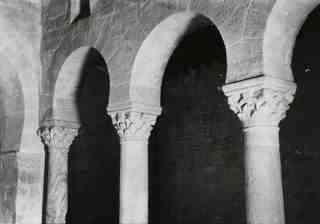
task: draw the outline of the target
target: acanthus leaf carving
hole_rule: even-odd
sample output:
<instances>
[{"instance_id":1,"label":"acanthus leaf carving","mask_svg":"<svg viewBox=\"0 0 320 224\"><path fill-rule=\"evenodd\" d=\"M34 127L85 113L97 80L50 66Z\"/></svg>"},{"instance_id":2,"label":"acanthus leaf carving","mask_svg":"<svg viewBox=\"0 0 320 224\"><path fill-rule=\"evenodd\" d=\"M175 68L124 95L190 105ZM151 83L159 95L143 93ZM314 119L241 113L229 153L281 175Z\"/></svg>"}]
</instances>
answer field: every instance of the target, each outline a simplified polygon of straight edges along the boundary
<instances>
[{"instance_id":1,"label":"acanthus leaf carving","mask_svg":"<svg viewBox=\"0 0 320 224\"><path fill-rule=\"evenodd\" d=\"M72 128L56 126L51 126L47 127L43 127L38 130L38 134L40 137L43 143L51 149L57 148L62 149L68 150L76 136L78 135L78 129L76 128Z\"/></svg>"},{"instance_id":2,"label":"acanthus leaf carving","mask_svg":"<svg viewBox=\"0 0 320 224\"><path fill-rule=\"evenodd\" d=\"M229 95L228 102L231 108L239 118L242 122L244 126L257 125L269 125L274 126L278 125L281 120L285 117L290 104L293 101L295 90L296 89L278 90L270 88L251 88L240 92L236 92Z\"/></svg>"},{"instance_id":3,"label":"acanthus leaf carving","mask_svg":"<svg viewBox=\"0 0 320 224\"><path fill-rule=\"evenodd\" d=\"M67 185L68 165L68 156L69 148L75 138L78 134L78 128L73 128L58 126L47 126L39 129L38 134L41 138L42 142L47 146L49 151L48 170L48 179L47 196L46 219L47 223L66 223L65 219L67 212L67 205L68 207L67 199L68 195L67 191L68 189Z\"/></svg>"},{"instance_id":4,"label":"acanthus leaf carving","mask_svg":"<svg viewBox=\"0 0 320 224\"><path fill-rule=\"evenodd\" d=\"M124 112L118 112L114 113L111 115L114 126L117 131L119 136L122 140L127 139L137 139L135 140L144 139L148 139L149 136L151 132L156 121L156 116L140 112L122 111Z\"/></svg>"}]
</instances>

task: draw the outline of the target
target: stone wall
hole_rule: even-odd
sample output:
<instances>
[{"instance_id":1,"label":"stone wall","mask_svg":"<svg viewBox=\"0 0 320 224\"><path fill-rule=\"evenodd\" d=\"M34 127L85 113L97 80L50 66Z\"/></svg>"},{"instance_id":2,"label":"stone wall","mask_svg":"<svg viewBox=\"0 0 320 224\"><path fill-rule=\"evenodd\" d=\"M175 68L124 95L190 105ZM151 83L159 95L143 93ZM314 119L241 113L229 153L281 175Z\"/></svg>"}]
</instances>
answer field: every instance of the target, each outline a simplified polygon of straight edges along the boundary
<instances>
[{"instance_id":1,"label":"stone wall","mask_svg":"<svg viewBox=\"0 0 320 224\"><path fill-rule=\"evenodd\" d=\"M121 1L98 1L92 5L90 16L73 22L70 16L70 1L48 1L42 5L42 30L43 34L42 43L42 70L43 76L41 84L41 119L52 106L52 94L59 71L66 58L75 50L82 46L88 46L96 48L103 56L108 66L110 74L110 104L125 103L136 100L130 98L130 83L135 81L135 77L131 77L132 67L141 45L155 27L171 15L182 12L192 12L205 16L217 26L223 38L227 51L228 74L227 78L229 82L262 74L262 42L265 23L272 6L271 1L235 1L231 0L225 1L137 1L133 2ZM174 32L168 36L163 37L179 39L183 33L179 34ZM141 77L151 75L138 72ZM169 58L165 58L158 62L162 63ZM179 23L178 19L172 23ZM187 28L188 22L183 25ZM175 46L164 46L170 48Z\"/></svg>"},{"instance_id":2,"label":"stone wall","mask_svg":"<svg viewBox=\"0 0 320 224\"><path fill-rule=\"evenodd\" d=\"M151 209L154 217L159 216L158 210L154 203L164 208L164 220L174 217L177 222L194 222L200 213L217 222L233 222L228 215L231 208L236 210L244 204L237 198L235 208L224 203L218 210L211 201L232 202L231 196L239 194L234 186L241 186L240 132L235 119L229 110L222 95L216 87L224 84L262 75L275 77L285 80L293 80L290 64L295 38L306 17L320 1L279 0L275 1L226 0L199 1L179 0L131 1L115 0L111 1L99 0L84 1L68 0L64 1L48 0L0 0L0 47L1 65L0 104L1 136L0 161L0 198L1 208L0 221L22 223L39 222L41 216L44 161L43 148L35 132L54 108L53 97L60 70L68 57L77 49L84 46L93 47L103 56L109 71L110 93L107 98L110 106L123 103L126 107L137 100L132 91L143 92L141 86L150 87L153 77L157 80L168 79L163 86L165 97L161 98L165 113L159 118L150 147L159 148L157 154L151 154L151 161L155 160L153 172L160 172L161 179L153 179L151 188L153 200ZM310 149L316 148L316 130L311 129L310 138L297 139L301 142L285 143L299 134L282 136L285 189L287 193L290 220L303 220L317 213L313 210L302 218L292 218L291 214L302 213L303 205L314 204L312 198L317 198L315 176L303 177L304 172L312 174L317 167L318 154ZM185 35L201 28L204 23L192 23L199 18L215 25L223 40L225 56L212 62L188 68L166 66L166 62ZM94 138L82 137L82 148L105 148L104 139L97 132L102 131L107 137L112 130L110 122L104 128L94 127ZM154 30L158 39L152 45L164 47L165 57L149 61L154 51L143 51L143 45ZM92 151L90 162L96 170L115 169L113 165L105 167L103 162L95 163L101 152ZM190 187L193 192L208 191L208 195L202 194L200 198L194 193L184 197L188 191L181 191L181 182ZM78 158L80 165L74 165L75 174L81 176L77 170L84 166L86 155L80 153ZM155 194L156 190L172 201L172 210ZM156 75L145 69L152 62L161 68ZM80 180L80 186L90 178L95 179L96 172L87 171L87 180ZM226 79L211 80L209 73L215 73L217 78L226 73ZM313 91L308 99L317 95L317 86L309 87ZM144 56L141 64L135 63L138 55ZM81 8L81 3L90 3L91 8ZM138 79L151 81L136 86ZM158 186L157 181L168 182L168 186ZM109 163L116 165L116 152ZM194 213L194 205L205 209ZM230 174L238 177L232 179L220 173ZM170 17L169 26L160 26ZM311 105L312 115L316 117L317 111ZM169 45L160 45L167 40L172 40ZM310 127L315 124L311 118L308 122ZM219 64L227 67L217 71ZM85 131L84 136L91 135L92 131ZM215 193L208 190L209 186L216 189ZM298 101L304 89L297 93ZM311 195L308 200L301 199L306 195ZM192 64L195 60L188 60L185 64ZM72 212L82 210L74 206ZM291 129L308 129L296 126ZM212 43L220 45L213 37ZM162 83L158 82L156 87L160 89ZM80 195L92 190L82 190ZM296 182L309 183L301 186ZM299 172L299 177L290 174ZM174 197L184 198L181 202ZM105 151L101 156L109 155ZM243 217L240 211L237 217ZM307 149L301 153L300 148ZM102 186L109 185L103 181ZM213 49L202 49L207 52ZM99 116L105 112L101 110Z\"/></svg>"},{"instance_id":3,"label":"stone wall","mask_svg":"<svg viewBox=\"0 0 320 224\"><path fill-rule=\"evenodd\" d=\"M0 162L1 171L0 176L0 193L1 207L0 212L1 222L6 223L13 223L15 219L15 204L17 189L17 167L16 154L14 153L10 153L12 154L2 155Z\"/></svg>"},{"instance_id":4,"label":"stone wall","mask_svg":"<svg viewBox=\"0 0 320 224\"><path fill-rule=\"evenodd\" d=\"M0 19L1 39L0 43L1 65L1 90L0 99L2 108L1 111L1 144L0 152L1 168L1 188L0 192L1 196L0 205L1 209L0 220L1 223L29 223L41 221L42 205L42 198L44 159L43 150L36 132L38 125L39 100L38 96L39 90L38 85L40 78L40 41L41 37L40 6L33 1L6 1L4 0L0 2Z\"/></svg>"},{"instance_id":5,"label":"stone wall","mask_svg":"<svg viewBox=\"0 0 320 224\"><path fill-rule=\"evenodd\" d=\"M284 0L277 1L274 8L274 1L138 1L131 3L124 1L100 1L92 4L90 16L74 21L70 18L69 1L58 3L49 0L42 8L43 24L43 46L42 50L43 76L41 84L41 116L52 108L52 93L61 67L67 58L73 51L82 46L92 46L102 54L107 64L110 75L110 103L130 102L130 86L135 80L132 74L132 67L140 48L152 30L170 15L189 9L205 16L216 25L223 38L226 52L227 69L215 70L221 61L191 68L180 68L177 63L159 75L165 74L162 103L164 111L157 124L150 141L151 195L151 221L196 223L210 220L216 223L239 223L239 219L244 221L243 172L241 133L238 122L229 110L222 93L216 89L226 81L212 78L227 73L227 83L263 74L290 80L292 78L288 64L297 26L317 1L308 1L298 13L294 6L287 7ZM285 146L286 139L282 137L281 141L283 154L284 178L285 191L290 204L287 208L289 220L294 222L294 215L304 210L300 204L302 196L294 197L295 191L287 186L297 186L296 192L306 192L295 181L296 176L287 174L294 171L308 173L316 162L306 162L302 166L294 165L304 159L295 160L296 153L285 154L295 146ZM86 179L95 175L93 170L99 170L98 165L80 158L88 158L83 151L73 162L80 164L74 166L75 178L80 176L82 167L89 167L88 163L95 165L93 169L86 168ZM90 195L90 189L80 189L87 180L79 178L78 195ZM95 148L93 141L83 137L83 148ZM143 68L136 73L141 77L149 77L150 73L142 74ZM72 214L85 209L77 206L72 208ZM282 44L279 48L273 38L280 38ZM100 153L93 150L89 153L93 158ZM194 57L184 64L191 64L199 57ZM280 20L284 26L278 27L274 23ZM271 57L274 53L279 56L277 61ZM288 27L290 35L284 36ZM158 61L163 65L166 58ZM175 48L179 44L175 45L166 47Z\"/></svg>"}]
</instances>

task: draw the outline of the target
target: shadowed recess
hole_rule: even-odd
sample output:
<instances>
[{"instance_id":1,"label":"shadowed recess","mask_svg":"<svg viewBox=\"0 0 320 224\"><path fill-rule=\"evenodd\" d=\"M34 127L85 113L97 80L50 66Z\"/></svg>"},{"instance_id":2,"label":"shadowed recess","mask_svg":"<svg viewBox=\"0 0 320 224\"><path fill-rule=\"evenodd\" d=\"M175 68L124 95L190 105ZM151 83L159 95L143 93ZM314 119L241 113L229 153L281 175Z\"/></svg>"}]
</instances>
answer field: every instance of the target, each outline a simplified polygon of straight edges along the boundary
<instances>
[{"instance_id":1,"label":"shadowed recess","mask_svg":"<svg viewBox=\"0 0 320 224\"><path fill-rule=\"evenodd\" d=\"M77 50L68 57L61 69L57 80L54 95L52 119L79 123L83 125L98 123L106 117L105 109L108 103L109 83L109 79L108 70L103 58L98 51L93 48L83 47Z\"/></svg>"},{"instance_id":2,"label":"shadowed recess","mask_svg":"<svg viewBox=\"0 0 320 224\"><path fill-rule=\"evenodd\" d=\"M161 89L162 80L170 57L175 49L184 37L193 32L204 27L210 26L211 22L207 17L191 12L181 12L170 16L155 27L143 42L136 56L132 69L130 88L130 92L131 100L136 103L141 103L147 105L151 105L155 107L160 107ZM212 42L216 40L221 41L223 47L221 53L223 60L226 58L225 48L219 31L214 27L217 36L212 35ZM205 54L205 51L199 52L200 47L199 48L193 46L194 53ZM210 53L220 55L217 51ZM203 43L198 42L199 46Z\"/></svg>"},{"instance_id":3,"label":"shadowed recess","mask_svg":"<svg viewBox=\"0 0 320 224\"><path fill-rule=\"evenodd\" d=\"M71 0L70 3L70 12L71 22L74 23L75 23L82 19L89 17L91 13L90 0Z\"/></svg>"},{"instance_id":4,"label":"shadowed recess","mask_svg":"<svg viewBox=\"0 0 320 224\"><path fill-rule=\"evenodd\" d=\"M69 152L69 175L68 179L69 193L69 201L67 219L68 224L98 224L106 222L111 223L117 223L119 206L118 202L119 176L119 154L120 150L118 139L113 127L111 120L107 115L106 110L108 104L109 92L109 75L107 66L104 59L98 51L93 48L83 47L78 50L69 56L61 69L56 85L53 112L53 118L62 120L66 122L70 121L80 124L79 134L74 141Z\"/></svg>"},{"instance_id":5,"label":"shadowed recess","mask_svg":"<svg viewBox=\"0 0 320 224\"><path fill-rule=\"evenodd\" d=\"M227 63L224 43L219 32L211 22L206 25L191 28L192 30L184 34L169 58L165 68L161 91L161 105L163 109L162 115L158 119L149 142L150 162L150 224L167 223L182 223L186 224L207 223L244 223L243 170L241 132L239 121L230 110L225 98L220 89L225 80ZM205 17L197 17L198 21ZM199 21L196 24L205 24Z\"/></svg>"},{"instance_id":6,"label":"shadowed recess","mask_svg":"<svg viewBox=\"0 0 320 224\"><path fill-rule=\"evenodd\" d=\"M320 35L319 25L320 21L320 5L311 12L301 29L295 43L291 65L295 80L298 86L294 101L291 105L286 118L281 124L280 139L282 158L284 188L286 207L286 216L287 222L292 224L305 223L316 223L320 221L317 208L320 198L320 183L317 170L320 170L320 153L319 149L320 123L320 107L317 101L319 95L320 77L320 53L320 47L319 43Z\"/></svg>"}]
</instances>

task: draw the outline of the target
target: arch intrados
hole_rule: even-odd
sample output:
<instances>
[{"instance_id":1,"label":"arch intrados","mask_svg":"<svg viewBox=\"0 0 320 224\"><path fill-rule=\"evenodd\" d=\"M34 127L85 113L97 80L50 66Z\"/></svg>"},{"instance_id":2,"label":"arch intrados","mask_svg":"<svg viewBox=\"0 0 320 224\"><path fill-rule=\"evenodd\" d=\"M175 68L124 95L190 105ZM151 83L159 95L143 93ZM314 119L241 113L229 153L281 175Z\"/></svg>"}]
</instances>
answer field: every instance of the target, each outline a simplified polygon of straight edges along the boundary
<instances>
[{"instance_id":1,"label":"arch intrados","mask_svg":"<svg viewBox=\"0 0 320 224\"><path fill-rule=\"evenodd\" d=\"M87 64L92 62L96 63L99 68L103 69L107 69L107 66L103 57L97 49L90 47L80 47L69 55L61 67L56 83L54 91L54 98L71 98L75 97L75 92L78 87L77 85L80 83L81 76L80 75L81 72ZM108 85L108 77L106 73L106 81Z\"/></svg>"},{"instance_id":2,"label":"arch intrados","mask_svg":"<svg viewBox=\"0 0 320 224\"><path fill-rule=\"evenodd\" d=\"M98 50L92 47L84 46L77 49L70 54L65 61L61 67L58 76L55 86L53 96L53 108L52 119L56 120L65 120L78 123L79 119L77 112L77 91L84 83L87 77L83 77L82 72L86 67L88 65L94 63L95 67L98 67L99 70L103 70L105 74L106 95L110 94L109 93L109 83L108 70L107 65L102 55Z\"/></svg>"},{"instance_id":3,"label":"arch intrados","mask_svg":"<svg viewBox=\"0 0 320 224\"><path fill-rule=\"evenodd\" d=\"M149 34L143 42L136 56L131 70L130 91L130 97L134 103L142 103L151 105L160 108L160 104L161 86L165 70L169 60L173 52L185 36L196 31L201 28L208 26L213 26L218 30L214 23L207 17L203 15L189 11L187 12L182 12L174 14L170 16L158 24ZM138 88L143 87L151 89L155 92L152 96L150 102L140 102L136 94ZM220 36L219 38L224 43L222 36L219 32Z\"/></svg>"},{"instance_id":4,"label":"arch intrados","mask_svg":"<svg viewBox=\"0 0 320 224\"><path fill-rule=\"evenodd\" d=\"M263 47L263 71L265 75L289 81L294 81L291 65L293 51L296 39L302 26L311 12L320 4L320 0L307 0L303 1L299 0L277 0L268 18L264 34Z\"/></svg>"}]
</instances>

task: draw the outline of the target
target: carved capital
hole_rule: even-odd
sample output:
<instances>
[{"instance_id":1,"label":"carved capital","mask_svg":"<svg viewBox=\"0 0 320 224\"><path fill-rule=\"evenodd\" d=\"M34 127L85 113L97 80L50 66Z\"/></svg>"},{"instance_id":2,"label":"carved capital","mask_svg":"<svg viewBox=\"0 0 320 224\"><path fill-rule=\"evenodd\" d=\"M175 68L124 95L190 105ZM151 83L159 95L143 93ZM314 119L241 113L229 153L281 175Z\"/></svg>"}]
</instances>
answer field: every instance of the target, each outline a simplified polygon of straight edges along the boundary
<instances>
[{"instance_id":1,"label":"carved capital","mask_svg":"<svg viewBox=\"0 0 320 224\"><path fill-rule=\"evenodd\" d=\"M115 127L118 133L118 134L122 140L139 140L148 139L154 124L155 124L156 120L156 116L154 115L147 114L140 112L136 112L125 111L121 112L116 112L111 114L112 120Z\"/></svg>"},{"instance_id":2,"label":"carved capital","mask_svg":"<svg viewBox=\"0 0 320 224\"><path fill-rule=\"evenodd\" d=\"M279 88L279 90L270 88L259 87L255 87L232 93L228 97L228 101L231 108L243 123L245 127L261 125L268 126L277 126L282 119L286 116L286 112L289 108L289 104L293 101L295 90L296 89L290 88L284 90Z\"/></svg>"},{"instance_id":3,"label":"carved capital","mask_svg":"<svg viewBox=\"0 0 320 224\"><path fill-rule=\"evenodd\" d=\"M72 143L74 139L78 134L78 129L74 128L70 128L58 126L52 126L50 127L45 127L41 128L38 130L38 134L45 145L49 147L49 149L56 148L68 150Z\"/></svg>"}]
</instances>

